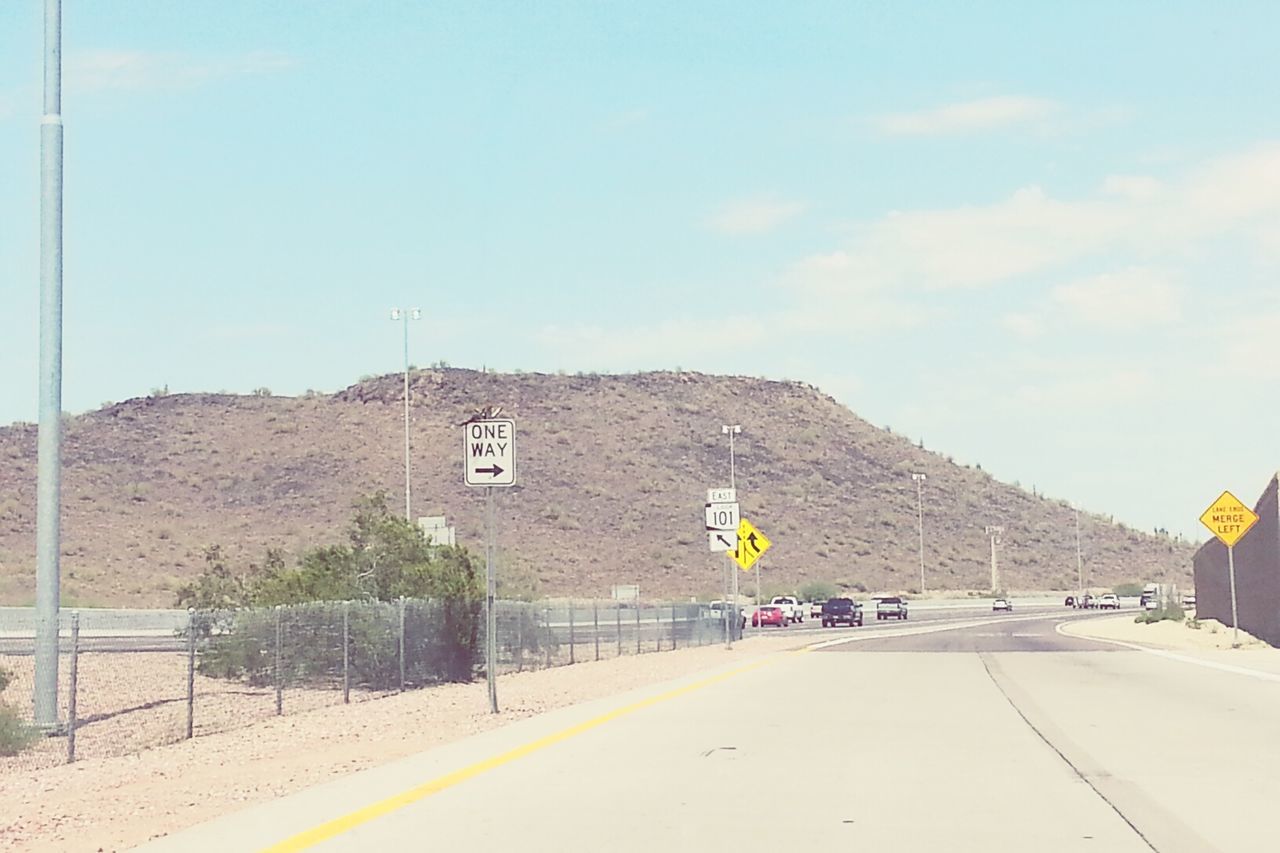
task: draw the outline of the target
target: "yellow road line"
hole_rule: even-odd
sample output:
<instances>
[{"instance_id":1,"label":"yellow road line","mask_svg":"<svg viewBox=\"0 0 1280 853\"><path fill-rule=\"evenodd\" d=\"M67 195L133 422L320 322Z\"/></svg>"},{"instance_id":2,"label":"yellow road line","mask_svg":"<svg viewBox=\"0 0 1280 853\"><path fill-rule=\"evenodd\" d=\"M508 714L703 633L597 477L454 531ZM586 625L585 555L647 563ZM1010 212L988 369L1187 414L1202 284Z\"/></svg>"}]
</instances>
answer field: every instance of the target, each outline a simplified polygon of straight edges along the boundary
<instances>
[{"instance_id":1,"label":"yellow road line","mask_svg":"<svg viewBox=\"0 0 1280 853\"><path fill-rule=\"evenodd\" d=\"M319 825L265 848L262 853L292 853L305 850L357 827L457 785L467 780L632 713L709 686L760 667L778 658L771 657L625 706L437 778L431 781Z\"/></svg>"}]
</instances>

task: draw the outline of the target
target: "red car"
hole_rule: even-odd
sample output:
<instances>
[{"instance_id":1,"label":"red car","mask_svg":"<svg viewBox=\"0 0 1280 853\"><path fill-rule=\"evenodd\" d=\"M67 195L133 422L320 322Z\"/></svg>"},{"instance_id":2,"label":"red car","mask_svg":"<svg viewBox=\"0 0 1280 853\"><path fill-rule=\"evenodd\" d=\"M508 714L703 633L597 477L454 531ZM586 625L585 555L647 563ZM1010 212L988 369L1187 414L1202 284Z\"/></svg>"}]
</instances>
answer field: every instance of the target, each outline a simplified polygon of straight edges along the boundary
<instances>
[{"instance_id":1,"label":"red car","mask_svg":"<svg viewBox=\"0 0 1280 853\"><path fill-rule=\"evenodd\" d=\"M787 618L785 613L781 607L765 605L758 608L752 615L752 627L759 627L765 625L774 625L780 627L785 627L787 623Z\"/></svg>"}]
</instances>

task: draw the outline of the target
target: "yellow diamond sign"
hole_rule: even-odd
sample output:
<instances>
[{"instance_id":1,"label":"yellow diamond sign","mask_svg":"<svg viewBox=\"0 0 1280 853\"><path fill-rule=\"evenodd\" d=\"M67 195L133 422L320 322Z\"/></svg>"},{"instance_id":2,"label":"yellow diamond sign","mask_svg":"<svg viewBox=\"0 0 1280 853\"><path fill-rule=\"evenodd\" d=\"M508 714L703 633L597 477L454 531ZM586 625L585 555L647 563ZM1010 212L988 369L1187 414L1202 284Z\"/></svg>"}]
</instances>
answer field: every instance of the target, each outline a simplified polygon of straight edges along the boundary
<instances>
[{"instance_id":1,"label":"yellow diamond sign","mask_svg":"<svg viewBox=\"0 0 1280 853\"><path fill-rule=\"evenodd\" d=\"M1219 539L1229 547L1233 547L1260 518L1229 491L1225 491L1205 512L1200 518L1201 522Z\"/></svg>"},{"instance_id":2,"label":"yellow diamond sign","mask_svg":"<svg viewBox=\"0 0 1280 853\"><path fill-rule=\"evenodd\" d=\"M737 532L738 539L736 549L728 552L744 572L749 570L755 563L771 546L770 540L758 529L746 519L742 517Z\"/></svg>"}]
</instances>

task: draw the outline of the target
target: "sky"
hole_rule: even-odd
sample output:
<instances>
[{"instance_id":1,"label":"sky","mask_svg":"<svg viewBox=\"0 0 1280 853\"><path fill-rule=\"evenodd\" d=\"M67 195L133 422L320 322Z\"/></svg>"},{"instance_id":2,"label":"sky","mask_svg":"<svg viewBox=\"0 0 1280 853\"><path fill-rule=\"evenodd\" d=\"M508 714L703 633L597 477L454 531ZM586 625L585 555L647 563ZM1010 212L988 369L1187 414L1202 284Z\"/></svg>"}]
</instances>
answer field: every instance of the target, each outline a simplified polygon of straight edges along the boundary
<instances>
[{"instance_id":1,"label":"sky","mask_svg":"<svg viewBox=\"0 0 1280 853\"><path fill-rule=\"evenodd\" d=\"M153 391L337 391L364 376L402 369L401 328L387 317L393 305L424 309L410 329L410 361L525 371L690 370L810 381L868 420L998 476L1134 525L1204 538L1196 519L1224 488L1251 504L1280 464L1280 287L1280 63L1274 47L1280 11L1276 2L734 2L158 2L63 2L65 162L65 409L75 414ZM37 419L42 2L0 2L0 424Z\"/></svg>"}]
</instances>

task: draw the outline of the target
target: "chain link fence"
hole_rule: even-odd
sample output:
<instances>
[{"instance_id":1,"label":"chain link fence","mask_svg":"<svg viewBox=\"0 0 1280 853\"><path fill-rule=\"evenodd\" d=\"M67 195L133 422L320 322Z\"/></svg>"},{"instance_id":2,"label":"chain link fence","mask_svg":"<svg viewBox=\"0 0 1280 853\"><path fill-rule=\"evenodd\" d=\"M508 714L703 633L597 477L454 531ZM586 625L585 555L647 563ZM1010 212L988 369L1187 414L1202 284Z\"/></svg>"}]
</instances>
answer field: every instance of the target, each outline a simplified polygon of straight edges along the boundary
<instances>
[{"instance_id":1,"label":"chain link fence","mask_svg":"<svg viewBox=\"0 0 1280 853\"><path fill-rule=\"evenodd\" d=\"M484 677L485 613L481 602L404 599L393 602L334 602L229 611L190 611L177 629L148 636L81 631L74 613L60 639L59 731L48 736L31 724L34 638L0 631L0 678L0 773L34 770L82 758L116 756L289 714L443 684L474 681ZM715 611L696 603L621 604L613 601L502 602L496 606L497 648L496 671L499 675L716 643L724 640L724 623Z\"/></svg>"}]
</instances>

